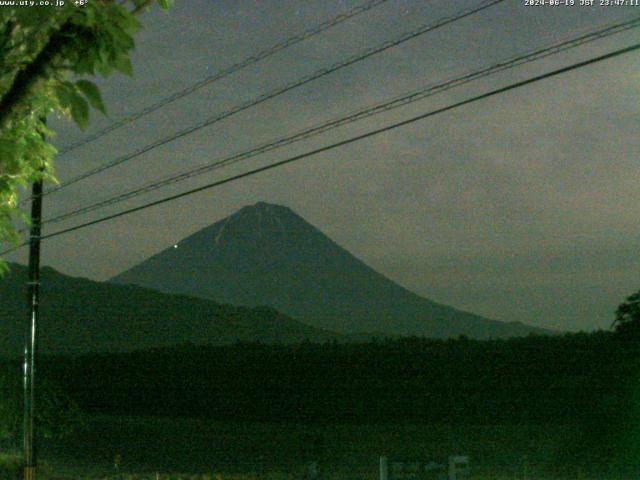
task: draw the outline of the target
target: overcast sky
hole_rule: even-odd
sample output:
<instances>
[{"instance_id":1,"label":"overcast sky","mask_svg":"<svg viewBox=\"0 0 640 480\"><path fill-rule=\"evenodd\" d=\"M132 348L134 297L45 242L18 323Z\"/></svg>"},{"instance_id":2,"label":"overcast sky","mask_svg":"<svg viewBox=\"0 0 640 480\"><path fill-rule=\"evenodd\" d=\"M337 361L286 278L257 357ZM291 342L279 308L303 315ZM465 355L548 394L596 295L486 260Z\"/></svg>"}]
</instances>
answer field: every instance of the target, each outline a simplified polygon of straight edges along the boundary
<instances>
[{"instance_id":1,"label":"overcast sky","mask_svg":"<svg viewBox=\"0 0 640 480\"><path fill-rule=\"evenodd\" d=\"M43 262L68 274L104 280L248 204L263 200L288 206L366 263L400 284L428 298L492 318L568 330L609 328L617 304L640 287L640 138L639 134L640 54L632 53L486 100L303 161L168 204L53 239L43 244ZM235 152L371 104L610 23L640 15L640 7L525 6L525 0L510 0L323 78L45 198L46 217ZM179 0L169 14L154 11L141 17L144 29L138 37L134 62L135 78L116 76L101 83L110 118L93 115L89 133L258 51L358 5L365 0ZM355 53L476 3L469 0L391 0L371 11L199 91L57 160L57 172L62 181ZM421 113L499 86L638 42L638 31L631 31L474 83L298 144L83 217L87 220L218 179ZM61 147L84 135L73 125L52 120ZM80 222L78 218L44 230L50 232ZM8 258L26 262L25 250Z\"/></svg>"}]
</instances>

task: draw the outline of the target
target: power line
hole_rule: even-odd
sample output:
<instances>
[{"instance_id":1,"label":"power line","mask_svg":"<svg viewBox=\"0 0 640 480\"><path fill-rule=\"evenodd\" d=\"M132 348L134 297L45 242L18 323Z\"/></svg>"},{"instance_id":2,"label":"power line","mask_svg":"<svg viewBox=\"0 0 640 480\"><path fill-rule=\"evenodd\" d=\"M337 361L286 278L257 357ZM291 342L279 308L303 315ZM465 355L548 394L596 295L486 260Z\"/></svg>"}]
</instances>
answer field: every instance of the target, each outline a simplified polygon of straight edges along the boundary
<instances>
[{"instance_id":1,"label":"power line","mask_svg":"<svg viewBox=\"0 0 640 480\"><path fill-rule=\"evenodd\" d=\"M131 160L141 155L220 121L308 83L394 47L434 30L480 12L506 0L485 0L475 7L466 8L451 16L445 17L432 24L424 25L414 30L405 33L398 37L366 50L328 67L324 68L262 95L256 98L185 129L175 134L165 137L126 155L117 158L100 166L80 174L61 184L46 191L43 195L54 193L73 184Z\"/></svg>"},{"instance_id":2,"label":"power line","mask_svg":"<svg viewBox=\"0 0 640 480\"><path fill-rule=\"evenodd\" d=\"M202 88L254 64L290 47L315 36L356 16L366 12L388 1L389 0L371 0L348 11L287 39L246 58L239 62L212 75L206 77L193 84L162 99L114 123L95 133L66 146L60 150L59 156L66 154L111 132L137 120L177 100L189 95Z\"/></svg>"},{"instance_id":3,"label":"power line","mask_svg":"<svg viewBox=\"0 0 640 480\"><path fill-rule=\"evenodd\" d=\"M501 61L488 67L478 70L398 96L377 104L284 137L263 144L214 162L210 162L195 168L161 179L83 207L78 208L43 221L46 224L55 223L145 194L168 185L182 181L294 143L342 126L424 99L442 92L505 70L541 59L585 44L606 37L640 26L640 16L628 21L607 26L549 46Z\"/></svg>"},{"instance_id":4,"label":"power line","mask_svg":"<svg viewBox=\"0 0 640 480\"><path fill-rule=\"evenodd\" d=\"M285 49L323 32L353 17L377 7L389 0L372 0L355 8L344 14L339 15L300 34L289 38L241 61L215 74L205 78L152 104L137 112L116 122L93 134L85 137L63 148L58 153L59 157L77 148L93 141L115 130L159 109L204 87L258 62ZM45 190L43 196L56 192L68 185L80 180L73 179L68 182ZM30 201L30 197L19 202L20 207Z\"/></svg>"},{"instance_id":5,"label":"power line","mask_svg":"<svg viewBox=\"0 0 640 480\"><path fill-rule=\"evenodd\" d=\"M525 86L546 79L640 49L640 43L583 61L496 89L450 105L415 116L403 121L397 122L381 128L338 142L261 167L243 173L174 195L97 219L42 236L41 239L48 239L133 213L207 190L291 163L359 141L379 134L384 133L451 110ZM25 245L26 243L5 251L0 254L4 255Z\"/></svg>"}]
</instances>

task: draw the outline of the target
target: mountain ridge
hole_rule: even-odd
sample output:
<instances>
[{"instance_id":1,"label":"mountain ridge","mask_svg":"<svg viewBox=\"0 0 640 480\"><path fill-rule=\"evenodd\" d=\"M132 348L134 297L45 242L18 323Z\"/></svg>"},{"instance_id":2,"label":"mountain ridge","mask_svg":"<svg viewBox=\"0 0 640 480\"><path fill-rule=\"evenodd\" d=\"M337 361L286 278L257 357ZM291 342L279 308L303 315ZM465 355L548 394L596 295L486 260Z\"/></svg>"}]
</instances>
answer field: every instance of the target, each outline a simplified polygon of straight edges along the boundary
<instances>
[{"instance_id":1,"label":"mountain ridge","mask_svg":"<svg viewBox=\"0 0 640 480\"><path fill-rule=\"evenodd\" d=\"M216 303L210 300L180 295L165 294L147 288L129 285L118 285L65 275L49 267L43 267L41 273L41 292L39 334L39 348L43 353L70 354L135 351L146 348L166 347L185 343L220 345L243 341L270 343L296 343L304 341L321 342L336 339L338 335L308 326L265 306L248 308ZM27 267L12 263L8 274L0 280L0 355L15 357L21 353L25 324L28 317L26 302Z\"/></svg>"},{"instance_id":2,"label":"mountain ridge","mask_svg":"<svg viewBox=\"0 0 640 480\"><path fill-rule=\"evenodd\" d=\"M494 338L526 335L530 333L551 333L546 330L516 322L499 322L426 299L401 286L374 270L286 206L260 202L243 207L231 215L200 230L111 279L111 282L144 286L168 293L179 293L244 306L268 305L288 315L314 327L346 334L358 334L372 331L395 335L415 335L443 338L465 335L475 338Z\"/></svg>"}]
</instances>

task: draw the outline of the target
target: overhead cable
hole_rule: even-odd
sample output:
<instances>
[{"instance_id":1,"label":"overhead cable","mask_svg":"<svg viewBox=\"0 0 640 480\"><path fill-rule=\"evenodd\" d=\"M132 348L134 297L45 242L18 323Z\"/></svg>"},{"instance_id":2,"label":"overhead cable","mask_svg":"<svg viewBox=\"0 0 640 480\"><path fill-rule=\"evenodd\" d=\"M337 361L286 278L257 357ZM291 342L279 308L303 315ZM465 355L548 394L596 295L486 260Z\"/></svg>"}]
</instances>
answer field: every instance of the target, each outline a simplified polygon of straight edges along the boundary
<instances>
[{"instance_id":1,"label":"overhead cable","mask_svg":"<svg viewBox=\"0 0 640 480\"><path fill-rule=\"evenodd\" d=\"M216 73L206 77L147 106L142 109L127 116L98 131L64 147L59 151L58 156L64 155L109 133L133 122L177 100L189 95L202 88L254 64L290 47L315 36L356 16L373 9L389 0L371 0L354 8L348 12L338 15L303 32L288 38L242 60Z\"/></svg>"},{"instance_id":2,"label":"overhead cable","mask_svg":"<svg viewBox=\"0 0 640 480\"><path fill-rule=\"evenodd\" d=\"M500 61L487 67L418 89L320 124L268 142L236 154L151 182L144 185L85 206L80 207L45 220L45 224L57 223L73 217L128 200L175 183L186 180L294 143L360 120L404 106L476 80L580 46L640 26L640 16L628 21L607 26L552 45Z\"/></svg>"},{"instance_id":3,"label":"overhead cable","mask_svg":"<svg viewBox=\"0 0 640 480\"><path fill-rule=\"evenodd\" d=\"M428 24L403 34L396 38L367 49L344 60L293 81L205 120L138 149L78 175L44 192L44 196L57 192L80 181L98 174L129 161L157 148L193 133L292 90L351 65L359 62L437 29L480 12L497 4L501 3L506 0L485 0L474 7L466 8L453 15L442 18L434 23Z\"/></svg>"},{"instance_id":4,"label":"overhead cable","mask_svg":"<svg viewBox=\"0 0 640 480\"><path fill-rule=\"evenodd\" d=\"M177 194L83 223L48 234L40 237L44 240L82 229L169 202L230 183L316 155L372 137L460 107L547 79L597 63L635 51L640 49L640 44L635 44L630 46L558 69L481 94L459 102L418 115L402 121L398 122L328 145L264 166ZM1 256L18 249L27 243L20 245L0 253Z\"/></svg>"}]
</instances>

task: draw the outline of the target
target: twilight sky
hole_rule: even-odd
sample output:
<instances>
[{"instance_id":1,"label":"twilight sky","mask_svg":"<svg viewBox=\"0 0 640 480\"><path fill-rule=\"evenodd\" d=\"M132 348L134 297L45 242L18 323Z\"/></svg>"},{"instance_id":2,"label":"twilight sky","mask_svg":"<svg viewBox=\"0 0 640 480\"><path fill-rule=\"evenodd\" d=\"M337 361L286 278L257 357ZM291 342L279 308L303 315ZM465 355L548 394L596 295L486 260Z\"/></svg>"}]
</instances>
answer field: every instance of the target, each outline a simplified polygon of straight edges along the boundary
<instances>
[{"instance_id":1,"label":"twilight sky","mask_svg":"<svg viewBox=\"0 0 640 480\"><path fill-rule=\"evenodd\" d=\"M498 320L517 320L539 326L570 330L609 328L616 305L640 287L640 97L640 54L632 53L458 109L294 164L167 204L50 240L43 245L43 262L68 274L104 280L244 206L261 200L287 205L362 260L400 284L428 298ZM323 78L45 198L46 218L147 182L216 159L370 104L611 23L640 15L640 7L601 6L525 6L525 0L510 0ZM360 0L181 0L168 15L155 10L141 18L145 28L137 38L134 79L118 76L100 82L110 118L93 115L89 133L260 50L364 2ZM478 2L469 0L389 0L384 5L214 84L58 159L56 169L62 181L376 44ZM521 67L271 153L45 229L45 233L178 192L424 112L524 78L638 42L639 34L633 30ZM60 147L81 138L82 132L66 121L51 121ZM7 259L26 262L26 248Z\"/></svg>"}]
</instances>

